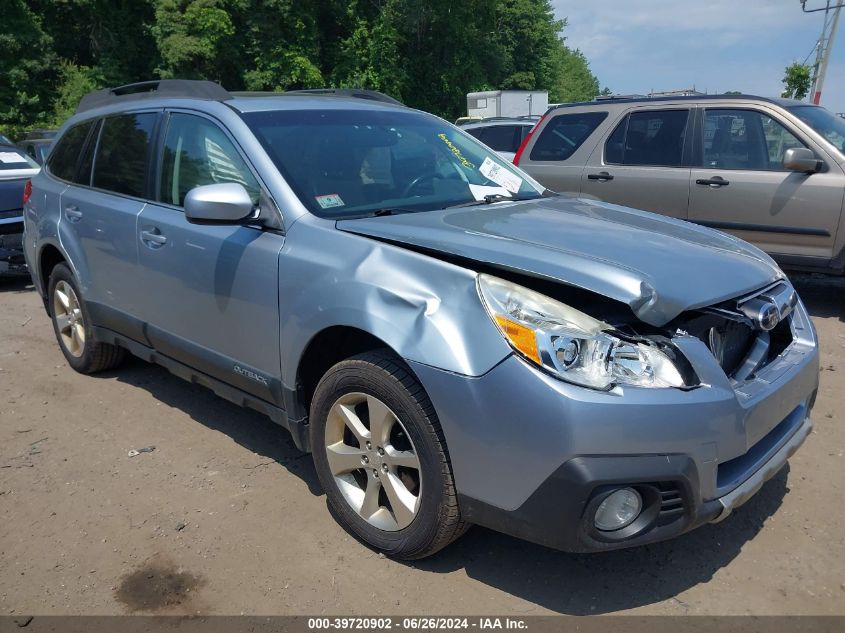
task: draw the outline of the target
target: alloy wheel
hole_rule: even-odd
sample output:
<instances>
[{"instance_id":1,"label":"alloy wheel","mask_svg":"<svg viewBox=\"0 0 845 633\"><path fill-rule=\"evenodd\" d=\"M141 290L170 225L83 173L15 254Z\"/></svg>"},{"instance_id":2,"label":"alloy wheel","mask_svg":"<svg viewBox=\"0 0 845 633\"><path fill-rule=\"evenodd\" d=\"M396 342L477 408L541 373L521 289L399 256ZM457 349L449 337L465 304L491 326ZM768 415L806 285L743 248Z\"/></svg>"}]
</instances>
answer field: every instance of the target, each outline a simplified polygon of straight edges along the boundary
<instances>
[{"instance_id":1,"label":"alloy wheel","mask_svg":"<svg viewBox=\"0 0 845 633\"><path fill-rule=\"evenodd\" d=\"M373 526L386 531L397 531L409 526L419 511L421 496L420 462L417 453L404 425L385 403L372 395L361 393L349 393L337 400L331 408L326 422L325 447L329 467L337 487L348 504L361 517Z\"/></svg>"},{"instance_id":2,"label":"alloy wheel","mask_svg":"<svg viewBox=\"0 0 845 633\"><path fill-rule=\"evenodd\" d=\"M85 347L85 326L81 307L77 296L70 284L62 280L56 284L53 297L53 314L62 343L66 350L77 359L83 355Z\"/></svg>"}]
</instances>

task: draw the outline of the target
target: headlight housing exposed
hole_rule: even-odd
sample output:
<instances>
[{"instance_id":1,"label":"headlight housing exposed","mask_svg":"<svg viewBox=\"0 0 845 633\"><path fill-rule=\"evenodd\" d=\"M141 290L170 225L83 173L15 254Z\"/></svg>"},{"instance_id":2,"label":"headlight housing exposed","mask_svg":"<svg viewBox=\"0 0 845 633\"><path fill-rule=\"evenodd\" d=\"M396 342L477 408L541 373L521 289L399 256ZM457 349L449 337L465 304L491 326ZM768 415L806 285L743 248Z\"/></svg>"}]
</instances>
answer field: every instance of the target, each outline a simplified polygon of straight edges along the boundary
<instances>
[{"instance_id":1,"label":"headlight housing exposed","mask_svg":"<svg viewBox=\"0 0 845 633\"><path fill-rule=\"evenodd\" d=\"M529 289L493 276L482 274L478 276L478 291L489 315L510 345L524 357L568 382L591 388L606 390L618 384L652 388L681 387L687 386L680 370L662 347L648 339L634 340L615 335L613 327L562 303Z\"/></svg>"}]
</instances>

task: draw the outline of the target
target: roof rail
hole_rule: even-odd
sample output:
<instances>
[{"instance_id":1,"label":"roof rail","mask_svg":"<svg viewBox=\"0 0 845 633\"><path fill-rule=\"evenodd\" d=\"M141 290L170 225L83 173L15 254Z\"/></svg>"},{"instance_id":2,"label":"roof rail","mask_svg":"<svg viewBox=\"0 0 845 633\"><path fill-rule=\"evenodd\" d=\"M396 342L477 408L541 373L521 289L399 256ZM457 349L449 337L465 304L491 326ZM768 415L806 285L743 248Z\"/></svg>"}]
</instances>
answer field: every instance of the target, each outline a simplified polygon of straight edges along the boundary
<instances>
[{"instance_id":1,"label":"roof rail","mask_svg":"<svg viewBox=\"0 0 845 633\"><path fill-rule=\"evenodd\" d=\"M81 99L76 111L77 113L116 103L162 97L182 97L220 101L230 99L232 95L218 84L210 81L198 80L188 80L162 79L133 83L113 88L108 88L88 93Z\"/></svg>"},{"instance_id":2,"label":"roof rail","mask_svg":"<svg viewBox=\"0 0 845 633\"><path fill-rule=\"evenodd\" d=\"M319 88L315 89L307 89L284 91L283 95L301 95L332 96L363 99L396 105L404 106L404 104L392 97L383 93L377 91L364 89L346 89L324 88Z\"/></svg>"},{"instance_id":3,"label":"roof rail","mask_svg":"<svg viewBox=\"0 0 845 633\"><path fill-rule=\"evenodd\" d=\"M651 96L636 94L630 94L626 95L620 94L614 94L612 95L597 95L594 100L597 101L630 100L638 100L647 99Z\"/></svg>"}]
</instances>

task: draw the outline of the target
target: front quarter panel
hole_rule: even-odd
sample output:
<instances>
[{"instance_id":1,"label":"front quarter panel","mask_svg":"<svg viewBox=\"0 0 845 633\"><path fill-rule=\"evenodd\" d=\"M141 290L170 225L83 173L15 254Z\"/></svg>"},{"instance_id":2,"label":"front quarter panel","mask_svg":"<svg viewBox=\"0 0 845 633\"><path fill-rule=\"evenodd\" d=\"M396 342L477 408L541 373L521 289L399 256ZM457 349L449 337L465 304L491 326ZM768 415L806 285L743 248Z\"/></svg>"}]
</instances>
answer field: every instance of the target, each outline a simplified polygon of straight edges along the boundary
<instances>
[{"instance_id":1,"label":"front quarter panel","mask_svg":"<svg viewBox=\"0 0 845 633\"><path fill-rule=\"evenodd\" d=\"M336 230L333 222L311 216L294 224L280 256L280 299L282 375L286 387L294 388L300 358L312 338L327 327L342 326L358 328L382 340L404 359L467 376L481 376L510 354L510 349L484 310L476 290L476 276L473 271L385 243Z\"/></svg>"}]
</instances>

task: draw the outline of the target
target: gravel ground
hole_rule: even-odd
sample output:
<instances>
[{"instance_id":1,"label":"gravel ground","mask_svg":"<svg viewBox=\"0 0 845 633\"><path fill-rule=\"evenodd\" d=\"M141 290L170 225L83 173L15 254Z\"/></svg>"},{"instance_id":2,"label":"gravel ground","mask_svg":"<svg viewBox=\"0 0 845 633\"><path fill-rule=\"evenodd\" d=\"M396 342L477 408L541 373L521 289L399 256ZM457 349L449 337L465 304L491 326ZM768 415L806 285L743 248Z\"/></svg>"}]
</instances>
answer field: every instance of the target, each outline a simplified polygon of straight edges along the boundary
<instances>
[{"instance_id":1,"label":"gravel ground","mask_svg":"<svg viewBox=\"0 0 845 633\"><path fill-rule=\"evenodd\" d=\"M790 462L756 497L721 524L709 525L673 541L631 550L593 555L567 555L477 528L432 559L405 565L379 556L347 535L330 517L309 458L298 453L286 433L259 415L238 408L157 368L133 359L116 372L90 377L75 374L64 362L37 294L23 280L0 283L0 614L119 614L124 613L203 614L591 614L628 612L644 614L845 614L845 510L843 485L845 434L842 392L845 375L845 280L803 276L795 280L820 332L823 368L812 436ZM129 458L129 449L155 446L154 450Z\"/></svg>"}]
</instances>

